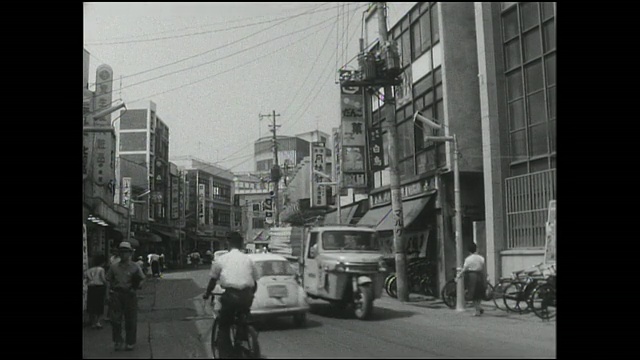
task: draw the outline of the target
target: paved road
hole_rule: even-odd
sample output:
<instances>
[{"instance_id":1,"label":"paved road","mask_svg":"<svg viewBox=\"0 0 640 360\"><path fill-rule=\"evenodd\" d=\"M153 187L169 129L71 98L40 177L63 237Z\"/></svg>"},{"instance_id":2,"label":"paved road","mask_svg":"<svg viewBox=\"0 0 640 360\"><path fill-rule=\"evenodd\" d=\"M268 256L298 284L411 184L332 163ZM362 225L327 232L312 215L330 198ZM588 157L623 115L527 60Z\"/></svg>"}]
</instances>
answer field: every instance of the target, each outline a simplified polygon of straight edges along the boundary
<instances>
[{"instance_id":1,"label":"paved road","mask_svg":"<svg viewBox=\"0 0 640 360\"><path fill-rule=\"evenodd\" d=\"M404 304L385 296L375 302L373 319L361 322L348 314L337 314L328 303L313 300L306 328L300 329L294 326L291 318L284 318L257 325L263 358L398 358L489 357L556 358L556 321L544 322L532 315L507 314L494 308L488 308L482 318L472 317L473 309L458 314L437 301L421 301ZM109 326L100 331L84 330L85 358L211 358L210 343L212 309L201 298L208 281L207 271L203 270L171 273L158 280L150 280L139 294L138 345L134 352L113 352Z\"/></svg>"}]
</instances>

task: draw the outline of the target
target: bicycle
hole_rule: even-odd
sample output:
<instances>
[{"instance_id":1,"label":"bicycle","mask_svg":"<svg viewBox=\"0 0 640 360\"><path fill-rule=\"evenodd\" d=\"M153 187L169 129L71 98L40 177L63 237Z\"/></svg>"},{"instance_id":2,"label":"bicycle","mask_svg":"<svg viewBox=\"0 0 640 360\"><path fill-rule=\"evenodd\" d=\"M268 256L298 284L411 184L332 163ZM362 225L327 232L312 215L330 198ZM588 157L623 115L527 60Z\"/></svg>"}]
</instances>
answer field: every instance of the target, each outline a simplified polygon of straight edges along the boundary
<instances>
[{"instance_id":1,"label":"bicycle","mask_svg":"<svg viewBox=\"0 0 640 360\"><path fill-rule=\"evenodd\" d=\"M533 276L534 274L542 272L541 266L544 264L540 263L533 266L534 269L529 270L525 269L511 273L513 281L507 286L505 288L503 296L503 301L508 311L523 314L530 312L530 302L529 300L533 292L538 285L538 281L544 278L540 275Z\"/></svg>"},{"instance_id":2,"label":"bicycle","mask_svg":"<svg viewBox=\"0 0 640 360\"><path fill-rule=\"evenodd\" d=\"M214 293L211 297L211 305L214 310L214 321L212 329L211 342L211 349L215 359L226 358L233 358L256 359L260 359L260 348L258 340L258 334L254 327L249 322L250 312L236 312L234 315L234 321L230 328L230 332L229 337L231 346L230 348L232 353L228 354L221 352L219 316L215 306L215 296L222 293Z\"/></svg>"},{"instance_id":3,"label":"bicycle","mask_svg":"<svg viewBox=\"0 0 640 360\"><path fill-rule=\"evenodd\" d=\"M453 277L455 278L449 280L443 287L441 291L441 298L443 301L449 308L454 309L456 308L457 296L457 276ZM483 299L484 301L488 301L493 299L494 295L494 288L487 278L485 292ZM465 286L465 301L468 297L468 290ZM457 272L459 272L459 268L451 268Z\"/></svg>"},{"instance_id":4,"label":"bicycle","mask_svg":"<svg viewBox=\"0 0 640 360\"><path fill-rule=\"evenodd\" d=\"M432 264L427 260L419 260L411 263L407 268L407 278L409 281L410 292L423 294L429 296L433 296L434 292L433 290L435 277ZM384 288L388 295L394 298L397 298L397 275L394 272L385 278Z\"/></svg>"},{"instance_id":5,"label":"bicycle","mask_svg":"<svg viewBox=\"0 0 640 360\"><path fill-rule=\"evenodd\" d=\"M548 275L532 292L529 299L529 304L534 314L543 320L549 320L556 316L556 282L555 265L551 266L552 274Z\"/></svg>"}]
</instances>

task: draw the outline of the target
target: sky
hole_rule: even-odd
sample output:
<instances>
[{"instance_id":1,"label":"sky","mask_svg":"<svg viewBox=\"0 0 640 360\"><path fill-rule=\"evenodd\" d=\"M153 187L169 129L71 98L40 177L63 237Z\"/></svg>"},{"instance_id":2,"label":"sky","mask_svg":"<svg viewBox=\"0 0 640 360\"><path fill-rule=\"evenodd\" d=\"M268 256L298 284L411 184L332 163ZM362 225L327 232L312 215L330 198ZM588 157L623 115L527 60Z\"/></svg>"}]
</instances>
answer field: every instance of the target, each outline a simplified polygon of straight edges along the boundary
<instances>
[{"instance_id":1,"label":"sky","mask_svg":"<svg viewBox=\"0 0 640 360\"><path fill-rule=\"evenodd\" d=\"M318 129L327 133L340 124L339 86L336 82L338 69L345 64L357 69L356 57L362 29L362 15L369 3L362 2L268 3L147 3L84 3L84 47L90 54L89 90L94 90L96 67L106 63L114 69L113 100L122 99L128 109L146 108L150 100L156 104L158 115L170 128L170 158L191 155L220 165L232 171L253 171L253 142L261 136L268 136L272 118L259 118L276 110L279 135L293 135ZM389 3L389 25L393 25L415 2L403 3Z\"/></svg>"}]
</instances>

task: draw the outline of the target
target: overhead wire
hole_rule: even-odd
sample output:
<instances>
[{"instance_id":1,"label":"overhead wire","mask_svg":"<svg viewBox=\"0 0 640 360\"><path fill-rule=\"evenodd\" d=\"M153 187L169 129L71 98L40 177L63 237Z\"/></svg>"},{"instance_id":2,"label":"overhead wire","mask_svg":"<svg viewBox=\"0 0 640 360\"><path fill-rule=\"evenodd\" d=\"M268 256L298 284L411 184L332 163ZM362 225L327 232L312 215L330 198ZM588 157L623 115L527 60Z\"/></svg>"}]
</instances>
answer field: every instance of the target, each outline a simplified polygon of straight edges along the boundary
<instances>
[{"instance_id":1,"label":"overhead wire","mask_svg":"<svg viewBox=\"0 0 640 360\"><path fill-rule=\"evenodd\" d=\"M331 35L334 29L331 29L327 34L327 36L322 46L311 67L307 72L307 75L303 81L300 85L297 91L295 91L293 96L290 100L288 104L282 114L286 114L295 100L301 92L311 75L315 67L322 55L325 48L329 41Z\"/></svg>"},{"instance_id":2,"label":"overhead wire","mask_svg":"<svg viewBox=\"0 0 640 360\"><path fill-rule=\"evenodd\" d=\"M240 50L222 57L196 65L191 66L177 70L131 84L123 86L121 90L129 88L152 81L183 72L191 70L223 60L224 60L251 50L265 45L272 42L283 38L292 36L296 34L319 26L333 19L325 19L325 20L310 26L303 29L300 29L294 32L285 34L277 37L257 44L253 46L244 48Z\"/></svg>"},{"instance_id":3,"label":"overhead wire","mask_svg":"<svg viewBox=\"0 0 640 360\"><path fill-rule=\"evenodd\" d=\"M287 123L289 119L296 119L291 126L292 128L302 117L300 116L306 112L306 111L317 97L321 91L319 90L313 98L309 103L306 102L319 82L322 75L319 75L318 79L312 88L303 102L301 102L302 104L307 103L306 107L299 116L293 116L287 118L287 120L283 121L283 127ZM298 114L304 105L301 105L296 112L292 113L295 115L299 115ZM354 13L349 21L351 21L357 12L358 8L354 9ZM348 41L352 41L354 37L358 32L356 31ZM321 74L325 73L326 67L321 71ZM326 84L325 82L320 89L324 88ZM337 55L337 49L336 52ZM329 62L326 63L329 64Z\"/></svg>"},{"instance_id":4,"label":"overhead wire","mask_svg":"<svg viewBox=\"0 0 640 360\"><path fill-rule=\"evenodd\" d=\"M257 16L249 17L233 20L216 22L197 26L192 26L169 30L155 32L144 34L130 36L126 36L116 37L106 39L98 40L87 40L90 42L101 43L118 40L127 40L144 37L163 34L174 32L178 32L186 30L207 28L213 26L230 24L235 23L269 17L269 16L264 15L262 16ZM307 7L291 9L291 11L298 10L302 10L308 8L315 9L319 6L315 5ZM285 16L271 20L276 21L279 19L285 18L286 16ZM324 5L328 4L328 2L323 4Z\"/></svg>"},{"instance_id":5,"label":"overhead wire","mask_svg":"<svg viewBox=\"0 0 640 360\"><path fill-rule=\"evenodd\" d=\"M325 11L331 10L331 8L327 9L318 9L316 8L324 6L330 3L325 3L315 8L311 11L296 15L281 17L274 19L257 22L224 28L185 34L176 35L146 39L111 42L93 43L87 43L87 45L95 46L114 45L137 43L158 41L188 37L223 32L265 24L272 23L283 19L287 21L303 15L309 15Z\"/></svg>"},{"instance_id":6,"label":"overhead wire","mask_svg":"<svg viewBox=\"0 0 640 360\"><path fill-rule=\"evenodd\" d=\"M204 81L224 74L245 66L263 59L269 56L281 51L306 39L316 34L317 33L311 33L283 47L277 49L261 57L257 57L253 59L221 72L217 73L204 77L192 82L187 83L177 87L171 89L145 96L129 102L130 104L146 99L156 96L161 95Z\"/></svg>"}]
</instances>

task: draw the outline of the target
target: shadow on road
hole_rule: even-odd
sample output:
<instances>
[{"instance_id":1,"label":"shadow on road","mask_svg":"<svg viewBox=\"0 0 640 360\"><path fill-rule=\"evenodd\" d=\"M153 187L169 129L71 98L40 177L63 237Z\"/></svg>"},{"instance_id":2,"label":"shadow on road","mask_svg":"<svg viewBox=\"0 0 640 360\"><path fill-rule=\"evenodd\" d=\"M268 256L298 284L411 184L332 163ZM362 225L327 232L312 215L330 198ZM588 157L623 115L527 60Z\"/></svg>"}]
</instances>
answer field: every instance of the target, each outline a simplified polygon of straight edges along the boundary
<instances>
[{"instance_id":1,"label":"shadow on road","mask_svg":"<svg viewBox=\"0 0 640 360\"><path fill-rule=\"evenodd\" d=\"M257 321L253 324L258 332L281 331L298 331L302 329L321 327L322 323L309 319L308 318L305 327L297 327L293 322L292 317L288 317L282 317L270 319L266 319L262 321Z\"/></svg>"},{"instance_id":2,"label":"shadow on road","mask_svg":"<svg viewBox=\"0 0 640 360\"><path fill-rule=\"evenodd\" d=\"M329 318L338 319L354 319L355 317L352 308L348 307L344 309L338 308L330 304L310 304L310 312L316 315ZM381 321L393 319L410 317L416 314L415 312L403 311L399 311L386 308L377 307L374 305L373 313L371 317L368 321Z\"/></svg>"}]
</instances>

